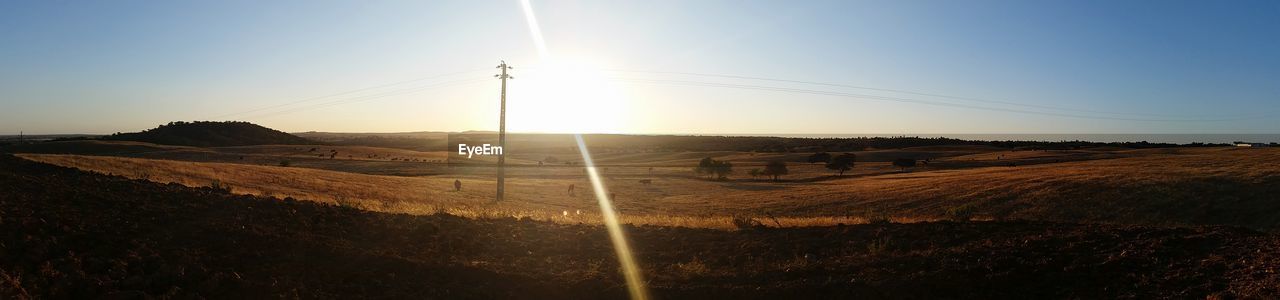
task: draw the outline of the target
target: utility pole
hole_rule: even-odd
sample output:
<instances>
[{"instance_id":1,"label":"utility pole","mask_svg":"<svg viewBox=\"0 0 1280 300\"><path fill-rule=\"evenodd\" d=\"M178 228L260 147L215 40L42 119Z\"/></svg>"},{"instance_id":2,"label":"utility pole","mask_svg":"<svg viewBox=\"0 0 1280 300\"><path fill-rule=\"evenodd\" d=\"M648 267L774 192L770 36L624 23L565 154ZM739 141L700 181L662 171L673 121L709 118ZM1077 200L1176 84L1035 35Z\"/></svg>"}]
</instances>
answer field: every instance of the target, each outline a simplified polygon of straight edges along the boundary
<instances>
[{"instance_id":1,"label":"utility pole","mask_svg":"<svg viewBox=\"0 0 1280 300\"><path fill-rule=\"evenodd\" d=\"M498 155L497 188L495 202L499 202L503 200L504 196L505 162L505 121L506 83L508 79L514 79L507 74L507 70L512 69L503 60L497 68L501 69L501 74L494 76L501 80L501 97L500 112L499 137L498 146L504 150Z\"/></svg>"}]
</instances>

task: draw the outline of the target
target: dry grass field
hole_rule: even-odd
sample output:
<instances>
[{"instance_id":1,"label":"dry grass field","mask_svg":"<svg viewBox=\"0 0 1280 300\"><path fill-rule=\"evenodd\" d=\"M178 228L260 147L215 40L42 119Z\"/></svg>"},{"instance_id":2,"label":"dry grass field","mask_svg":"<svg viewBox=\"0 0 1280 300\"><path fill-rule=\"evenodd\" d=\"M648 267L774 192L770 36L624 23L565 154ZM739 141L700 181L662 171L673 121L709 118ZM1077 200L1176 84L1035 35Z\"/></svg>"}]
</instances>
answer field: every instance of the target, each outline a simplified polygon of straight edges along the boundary
<instances>
[{"instance_id":1,"label":"dry grass field","mask_svg":"<svg viewBox=\"0 0 1280 300\"><path fill-rule=\"evenodd\" d=\"M845 176L837 176L820 165L790 163L791 174L779 182L751 178L744 173L770 160L802 161L808 153L603 153L597 156L609 191L616 194L615 206L630 223L723 228L732 227L733 216L749 216L767 226L790 226L861 223L868 219L891 218L901 221L949 219L1014 219L1137 224L1226 224L1273 230L1280 222L1280 149L1197 148L1193 149L1109 149L1066 151L1012 151L965 146L858 152L860 162ZM125 155L134 157L39 154L20 154L23 158L98 172L196 187L213 185L228 186L236 193L293 198L350 206L375 211L426 214L442 211L465 216L513 216L572 223L595 223L597 207L581 167L558 165L538 166L529 159L516 160L509 173L507 202L491 203L493 192L492 168L479 166L450 167L441 163L419 162L315 159L315 165L300 161L293 167L239 161L202 162L200 156L178 156L169 150ZM299 146L257 146L182 150L255 155L266 161L284 158L309 159L290 155ZM719 181L696 177L690 169L700 158L709 156L734 162L736 171L729 180ZM428 159L440 153L366 147L347 147L337 150ZM882 160L908 152L919 157L934 157L929 165L902 171ZM418 176L389 176L367 169L380 167L369 163L392 165ZM455 193L451 183L456 179L463 181L464 190ZM567 194L569 184L577 187L575 195Z\"/></svg>"},{"instance_id":2,"label":"dry grass field","mask_svg":"<svg viewBox=\"0 0 1280 300\"><path fill-rule=\"evenodd\" d=\"M445 214L417 215L379 213L306 201L232 194L208 187L194 188L91 173L29 161L0 153L0 285L0 299L155 299L260 299L264 298L385 299L620 299L627 293L610 240L603 226L540 222L510 218L462 218ZM777 229L756 227L736 231L652 226L625 226L650 293L660 299L807 299L852 298L864 299L1117 298L1275 298L1280 281L1280 239L1276 235L1223 226L1179 228L1175 227L1012 221L984 222L945 222L895 223Z\"/></svg>"}]
</instances>

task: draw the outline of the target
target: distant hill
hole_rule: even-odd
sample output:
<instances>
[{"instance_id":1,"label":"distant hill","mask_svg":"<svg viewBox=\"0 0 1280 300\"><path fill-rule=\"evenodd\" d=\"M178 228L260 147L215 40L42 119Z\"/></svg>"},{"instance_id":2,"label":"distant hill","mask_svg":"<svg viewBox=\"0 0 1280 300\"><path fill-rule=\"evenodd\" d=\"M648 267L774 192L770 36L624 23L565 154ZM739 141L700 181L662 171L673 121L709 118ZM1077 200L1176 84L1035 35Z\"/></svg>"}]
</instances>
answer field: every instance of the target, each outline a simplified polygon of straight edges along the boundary
<instances>
[{"instance_id":1,"label":"distant hill","mask_svg":"<svg viewBox=\"0 0 1280 300\"><path fill-rule=\"evenodd\" d=\"M134 133L119 133L104 137L103 140L135 141L169 145L175 145L205 147L240 146L282 144L318 144L319 142L300 137L284 132L245 122L230 121L226 122L212 122L206 121L186 122L178 121L140 132Z\"/></svg>"}]
</instances>

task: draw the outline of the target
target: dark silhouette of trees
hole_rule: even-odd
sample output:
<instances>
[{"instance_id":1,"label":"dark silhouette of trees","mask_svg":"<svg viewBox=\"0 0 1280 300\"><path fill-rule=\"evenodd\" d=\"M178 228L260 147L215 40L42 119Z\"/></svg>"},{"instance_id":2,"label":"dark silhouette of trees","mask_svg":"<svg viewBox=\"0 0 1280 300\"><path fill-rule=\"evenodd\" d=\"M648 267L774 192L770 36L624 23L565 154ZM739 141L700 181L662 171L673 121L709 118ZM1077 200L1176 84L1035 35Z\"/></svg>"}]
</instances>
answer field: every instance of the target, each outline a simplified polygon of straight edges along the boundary
<instances>
[{"instance_id":1,"label":"dark silhouette of trees","mask_svg":"<svg viewBox=\"0 0 1280 300\"><path fill-rule=\"evenodd\" d=\"M824 152L820 152L812 155L808 157L807 162L810 163L828 163L832 160L832 155L828 153Z\"/></svg>"},{"instance_id":2,"label":"dark silhouette of trees","mask_svg":"<svg viewBox=\"0 0 1280 300\"><path fill-rule=\"evenodd\" d=\"M719 179L725 179L727 175L732 173L732 164L727 161L721 161L715 160L709 157L700 160L698 167L695 167L695 173L700 175L705 174L709 176L713 175Z\"/></svg>"},{"instance_id":3,"label":"dark silhouette of trees","mask_svg":"<svg viewBox=\"0 0 1280 300\"><path fill-rule=\"evenodd\" d=\"M709 157L700 160L698 165L694 169L695 173L699 175L710 174L714 160Z\"/></svg>"},{"instance_id":4,"label":"dark silhouette of trees","mask_svg":"<svg viewBox=\"0 0 1280 300\"><path fill-rule=\"evenodd\" d=\"M912 147L969 145L990 146L1012 149L1028 149L1049 150L1104 146L1135 148L1169 147L1180 146L1176 144L1141 142L1107 143L1081 141L998 141L968 140L940 137L916 137L910 136L876 137L832 138L717 136L633 136L600 134L591 136L591 148L601 147L666 152L695 151L745 151L768 152L802 152L806 153L823 152L829 153L834 157L838 153L860 151L870 148L881 149L898 149ZM1227 144L1204 144L1203 146L1221 146Z\"/></svg>"},{"instance_id":5,"label":"dark silhouette of trees","mask_svg":"<svg viewBox=\"0 0 1280 300\"><path fill-rule=\"evenodd\" d=\"M295 145L318 144L322 143L250 123L237 121L217 122L202 121L190 122L178 121L140 132L132 133L119 133L104 137L105 140L118 140L148 142L158 144L206 147L264 145L276 144L281 145Z\"/></svg>"},{"instance_id":6,"label":"dark silhouette of trees","mask_svg":"<svg viewBox=\"0 0 1280 300\"><path fill-rule=\"evenodd\" d=\"M826 165L827 169L838 171L839 175L843 175L844 172L852 169L856 161L856 156L851 153L846 153L841 155L834 158L829 159L829 161Z\"/></svg>"},{"instance_id":7,"label":"dark silhouette of trees","mask_svg":"<svg viewBox=\"0 0 1280 300\"><path fill-rule=\"evenodd\" d=\"M916 160L911 158L898 158L893 161L893 165L899 167L904 171L908 168L914 167L916 164Z\"/></svg>"},{"instance_id":8,"label":"dark silhouette of trees","mask_svg":"<svg viewBox=\"0 0 1280 300\"><path fill-rule=\"evenodd\" d=\"M726 179L727 175L733 172L731 163L727 161L714 161L712 172L720 179Z\"/></svg>"},{"instance_id":9,"label":"dark silhouette of trees","mask_svg":"<svg viewBox=\"0 0 1280 300\"><path fill-rule=\"evenodd\" d=\"M790 170L788 170L785 162L781 161L771 161L767 163L765 168L761 175L770 176L772 177L773 181L778 181L779 176L788 174Z\"/></svg>"}]
</instances>

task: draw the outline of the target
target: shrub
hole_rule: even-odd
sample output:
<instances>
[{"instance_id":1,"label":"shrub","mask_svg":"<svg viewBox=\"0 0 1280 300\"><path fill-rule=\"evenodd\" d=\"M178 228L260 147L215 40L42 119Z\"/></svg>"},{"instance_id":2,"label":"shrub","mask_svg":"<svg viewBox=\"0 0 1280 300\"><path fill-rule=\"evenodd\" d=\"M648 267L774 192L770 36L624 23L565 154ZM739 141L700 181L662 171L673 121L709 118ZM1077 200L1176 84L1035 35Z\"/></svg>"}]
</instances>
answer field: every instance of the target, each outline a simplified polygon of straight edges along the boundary
<instances>
[{"instance_id":1,"label":"shrub","mask_svg":"<svg viewBox=\"0 0 1280 300\"><path fill-rule=\"evenodd\" d=\"M289 167L291 166L291 162L288 160L282 160L279 162L279 166L284 167Z\"/></svg>"}]
</instances>

